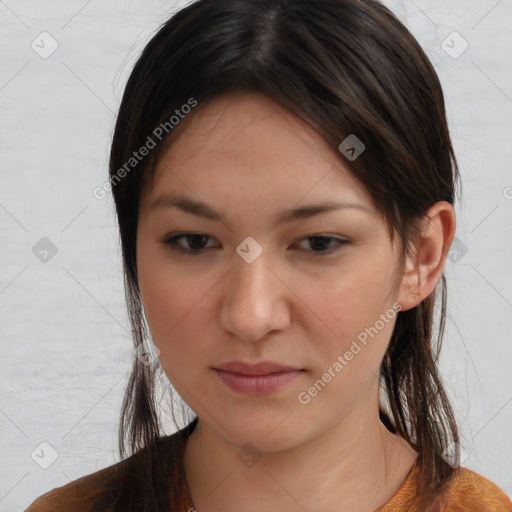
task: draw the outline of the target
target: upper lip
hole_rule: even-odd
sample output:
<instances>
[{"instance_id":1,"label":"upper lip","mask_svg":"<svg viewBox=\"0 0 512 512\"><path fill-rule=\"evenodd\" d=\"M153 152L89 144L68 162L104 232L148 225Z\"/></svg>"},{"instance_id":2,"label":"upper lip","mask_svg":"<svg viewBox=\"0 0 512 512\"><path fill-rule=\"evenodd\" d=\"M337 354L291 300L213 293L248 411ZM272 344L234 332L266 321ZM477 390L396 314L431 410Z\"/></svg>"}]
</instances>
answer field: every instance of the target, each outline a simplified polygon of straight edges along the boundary
<instances>
[{"instance_id":1,"label":"upper lip","mask_svg":"<svg viewBox=\"0 0 512 512\"><path fill-rule=\"evenodd\" d=\"M267 375L271 373L295 371L298 371L299 369L271 361L264 361L254 364L247 363L243 361L231 361L215 366L215 369L221 370L244 375Z\"/></svg>"}]
</instances>

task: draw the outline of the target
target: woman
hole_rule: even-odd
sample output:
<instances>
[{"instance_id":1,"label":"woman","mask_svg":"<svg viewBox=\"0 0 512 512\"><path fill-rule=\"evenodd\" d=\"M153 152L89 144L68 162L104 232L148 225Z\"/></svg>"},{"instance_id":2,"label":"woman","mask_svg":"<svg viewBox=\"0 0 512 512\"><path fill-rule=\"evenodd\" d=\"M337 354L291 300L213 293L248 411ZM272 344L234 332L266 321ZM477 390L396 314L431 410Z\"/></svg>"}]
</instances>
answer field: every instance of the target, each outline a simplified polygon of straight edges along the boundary
<instances>
[{"instance_id":1,"label":"woman","mask_svg":"<svg viewBox=\"0 0 512 512\"><path fill-rule=\"evenodd\" d=\"M50 492L34 502L28 511L165 511L348 510L352 512L443 511L511 511L512 503L494 483L459 465L459 440L454 416L438 374L437 359L445 322L446 286L443 270L455 231L454 201L458 170L446 122L443 94L437 75L418 43L392 13L375 0L198 0L171 17L148 44L130 76L121 105L112 144L110 178L120 226L128 302L136 355L121 417L120 450L126 460ZM196 415L189 425L170 437L163 435L156 387L162 374ZM441 295L438 338L434 339L434 310L438 291Z\"/></svg>"}]
</instances>

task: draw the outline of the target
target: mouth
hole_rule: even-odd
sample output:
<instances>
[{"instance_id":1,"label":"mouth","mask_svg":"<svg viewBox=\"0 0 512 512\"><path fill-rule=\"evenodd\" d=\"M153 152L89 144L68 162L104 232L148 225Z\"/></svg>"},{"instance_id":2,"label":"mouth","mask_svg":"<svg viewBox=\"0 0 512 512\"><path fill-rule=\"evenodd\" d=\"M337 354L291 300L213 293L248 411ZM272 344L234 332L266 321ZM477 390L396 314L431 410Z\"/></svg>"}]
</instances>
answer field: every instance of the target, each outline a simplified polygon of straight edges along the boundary
<instances>
[{"instance_id":1,"label":"mouth","mask_svg":"<svg viewBox=\"0 0 512 512\"><path fill-rule=\"evenodd\" d=\"M252 364L241 361L231 361L216 366L214 369L248 376L262 376L274 373L279 373L295 371L300 371L301 369L285 365L271 361L263 361L258 363Z\"/></svg>"},{"instance_id":2,"label":"mouth","mask_svg":"<svg viewBox=\"0 0 512 512\"><path fill-rule=\"evenodd\" d=\"M257 396L266 395L275 392L290 382L304 373L304 369L296 368L270 361L266 361L255 364L251 364L241 361L232 361L217 366L213 368L223 383L231 389L240 394Z\"/></svg>"}]
</instances>

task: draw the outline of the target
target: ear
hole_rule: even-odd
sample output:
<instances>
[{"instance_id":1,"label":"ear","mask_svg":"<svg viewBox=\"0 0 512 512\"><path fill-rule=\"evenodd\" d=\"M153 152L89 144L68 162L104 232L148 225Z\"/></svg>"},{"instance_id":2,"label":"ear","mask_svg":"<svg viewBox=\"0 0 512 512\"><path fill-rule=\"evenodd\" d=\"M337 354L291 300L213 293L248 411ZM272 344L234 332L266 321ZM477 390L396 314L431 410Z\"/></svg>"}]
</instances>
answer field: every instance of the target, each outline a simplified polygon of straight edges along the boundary
<instances>
[{"instance_id":1,"label":"ear","mask_svg":"<svg viewBox=\"0 0 512 512\"><path fill-rule=\"evenodd\" d=\"M455 212L452 205L445 201L440 201L430 207L422 220L422 229L421 236L417 242L412 256L407 258L397 300L401 304L403 312L416 306L432 293L442 275L447 256L455 234L456 224Z\"/></svg>"}]
</instances>

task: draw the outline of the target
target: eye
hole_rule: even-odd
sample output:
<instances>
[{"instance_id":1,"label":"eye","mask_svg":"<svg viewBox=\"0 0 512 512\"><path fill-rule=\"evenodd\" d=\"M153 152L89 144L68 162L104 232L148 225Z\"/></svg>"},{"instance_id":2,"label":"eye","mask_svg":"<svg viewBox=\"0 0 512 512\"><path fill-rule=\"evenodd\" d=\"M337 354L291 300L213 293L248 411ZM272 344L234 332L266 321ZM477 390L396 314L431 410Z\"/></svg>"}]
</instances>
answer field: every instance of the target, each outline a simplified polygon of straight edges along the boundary
<instances>
[{"instance_id":1,"label":"eye","mask_svg":"<svg viewBox=\"0 0 512 512\"><path fill-rule=\"evenodd\" d=\"M165 244L171 246L171 249L184 253L195 255L201 254L208 247L204 247L205 239L209 239L209 236L201 233L187 233L179 235L166 238L163 242ZM185 240L188 247L183 247L178 241L182 239Z\"/></svg>"},{"instance_id":2,"label":"eye","mask_svg":"<svg viewBox=\"0 0 512 512\"><path fill-rule=\"evenodd\" d=\"M314 250L309 252L321 254L329 254L337 250L342 246L347 244L350 242L347 240L338 238L324 235L312 235L301 240L303 241L307 241L310 246L320 250ZM333 242L336 244L327 250L324 250ZM313 241L312 244L308 241Z\"/></svg>"},{"instance_id":3,"label":"eye","mask_svg":"<svg viewBox=\"0 0 512 512\"><path fill-rule=\"evenodd\" d=\"M172 250L191 255L198 255L204 253L206 249L211 248L216 246L204 246L208 239L213 240L208 235L201 233L184 233L182 234L168 237L163 240L163 243L171 248ZM348 240L342 239L335 237L323 235L313 235L301 239L301 243L306 241L314 250L305 249L306 251L322 255L330 254L341 248L341 246L349 244ZM185 241L185 247L180 243L181 239Z\"/></svg>"}]
</instances>

